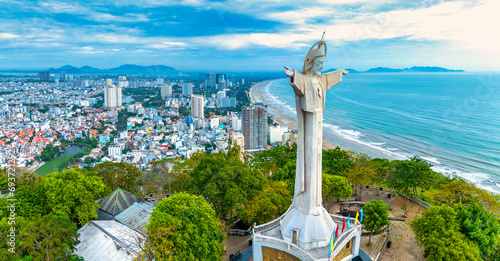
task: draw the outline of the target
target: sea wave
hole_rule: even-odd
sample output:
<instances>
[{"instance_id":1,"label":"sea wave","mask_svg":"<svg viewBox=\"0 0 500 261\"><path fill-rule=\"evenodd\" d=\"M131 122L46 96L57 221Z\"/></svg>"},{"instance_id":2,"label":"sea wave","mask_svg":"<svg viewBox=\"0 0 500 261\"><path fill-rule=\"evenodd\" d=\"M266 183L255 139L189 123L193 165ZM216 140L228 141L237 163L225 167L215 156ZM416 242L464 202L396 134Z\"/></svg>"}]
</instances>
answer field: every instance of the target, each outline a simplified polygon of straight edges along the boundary
<instances>
[{"instance_id":1,"label":"sea wave","mask_svg":"<svg viewBox=\"0 0 500 261\"><path fill-rule=\"evenodd\" d=\"M498 193L500 192L500 190L494 188L493 186L500 187L500 184L492 180L489 175L485 173L473 172L466 172L449 168L445 166L434 166L430 168L435 171L451 177L457 176L462 178L474 184L478 187L486 190L491 192Z\"/></svg>"},{"instance_id":2,"label":"sea wave","mask_svg":"<svg viewBox=\"0 0 500 261\"><path fill-rule=\"evenodd\" d=\"M373 139L373 135L366 133L366 135L359 130L349 129L332 124L324 123L325 132L329 131L340 140L345 140L346 142L359 145L361 149L365 148L369 151L375 151L380 155L386 155L386 157L396 159L409 159L415 155L415 146L423 141L410 137L406 136L402 139L395 140L395 137L390 136L378 135ZM450 176L456 175L465 179L488 191L499 193L500 184L492 180L489 175L485 173L460 171L452 168L448 161L455 161L444 156L444 158L437 155L428 155L422 151L423 156L421 158L436 165L431 168L435 171ZM264 86L261 91L267 98L269 103L276 107L281 113L292 114L296 114L295 107L283 101L288 101L294 104L294 100L287 97L287 99L271 94L270 89L273 84L278 84L275 79ZM418 115L414 115L391 109L388 112L405 116L423 122L429 122L433 120ZM335 95L338 97L354 104L359 102ZM372 107L371 109L385 109L378 106L376 108ZM364 103L358 105L367 106ZM386 142L379 142L381 140ZM444 165L441 161L445 162Z\"/></svg>"},{"instance_id":3,"label":"sea wave","mask_svg":"<svg viewBox=\"0 0 500 261\"><path fill-rule=\"evenodd\" d=\"M392 158L399 159L408 159L409 157L405 154L392 151L385 148L380 145L374 145L377 143L363 141L361 138L364 135L360 132L355 130L350 130L342 129L338 126L333 125L328 123L324 123L323 126L331 131L335 134L342 139L352 141L360 145L374 149L387 156Z\"/></svg>"},{"instance_id":4,"label":"sea wave","mask_svg":"<svg viewBox=\"0 0 500 261\"><path fill-rule=\"evenodd\" d=\"M263 87L264 92L270 100L268 101L274 105L272 106L286 108L290 113L295 114L296 114L296 109L292 106L283 101L274 95L270 93L269 88L269 87L277 81L279 80L273 80L275 81L270 81L268 84Z\"/></svg>"},{"instance_id":5,"label":"sea wave","mask_svg":"<svg viewBox=\"0 0 500 261\"><path fill-rule=\"evenodd\" d=\"M427 161L437 164L441 164L438 160L437 158L433 157L428 157L420 156L421 158Z\"/></svg>"}]
</instances>

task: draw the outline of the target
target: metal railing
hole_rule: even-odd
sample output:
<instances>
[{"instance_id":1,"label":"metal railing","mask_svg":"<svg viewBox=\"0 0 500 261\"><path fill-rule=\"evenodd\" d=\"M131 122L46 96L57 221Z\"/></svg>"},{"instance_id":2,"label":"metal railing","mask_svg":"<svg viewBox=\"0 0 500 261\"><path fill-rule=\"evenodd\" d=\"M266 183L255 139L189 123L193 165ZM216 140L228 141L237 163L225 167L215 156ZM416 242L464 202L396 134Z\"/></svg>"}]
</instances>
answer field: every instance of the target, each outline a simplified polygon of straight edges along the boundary
<instances>
[{"instance_id":1,"label":"metal railing","mask_svg":"<svg viewBox=\"0 0 500 261\"><path fill-rule=\"evenodd\" d=\"M334 243L333 250L333 251L330 256L329 260L333 260L334 258L347 243L348 241L349 243L349 239L353 237L357 232L360 229L361 225L358 225L345 232L340 236L338 237Z\"/></svg>"},{"instance_id":2,"label":"metal railing","mask_svg":"<svg viewBox=\"0 0 500 261\"><path fill-rule=\"evenodd\" d=\"M428 208L432 207L432 205L416 197L411 197L412 200L424 207L428 209Z\"/></svg>"}]
</instances>

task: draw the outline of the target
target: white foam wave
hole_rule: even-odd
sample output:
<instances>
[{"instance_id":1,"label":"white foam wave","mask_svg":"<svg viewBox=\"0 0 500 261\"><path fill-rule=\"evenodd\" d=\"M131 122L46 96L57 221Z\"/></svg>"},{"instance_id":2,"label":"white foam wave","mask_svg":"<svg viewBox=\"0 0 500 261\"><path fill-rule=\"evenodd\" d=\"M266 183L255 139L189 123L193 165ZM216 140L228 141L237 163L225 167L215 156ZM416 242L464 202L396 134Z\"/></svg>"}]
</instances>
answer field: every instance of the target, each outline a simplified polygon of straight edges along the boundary
<instances>
[{"instance_id":1,"label":"white foam wave","mask_svg":"<svg viewBox=\"0 0 500 261\"><path fill-rule=\"evenodd\" d=\"M465 172L458 170L454 170L444 166L434 166L430 168L437 172L450 176L457 176L463 178L481 188L491 192L498 193L500 192L500 190L495 190L493 186L500 187L500 185L491 179L489 175L485 173L474 172L468 173L470 172ZM486 185L490 183L490 186Z\"/></svg>"},{"instance_id":2,"label":"white foam wave","mask_svg":"<svg viewBox=\"0 0 500 261\"><path fill-rule=\"evenodd\" d=\"M421 156L421 158L427 161L437 164L441 164L438 160L437 158L433 157L425 157Z\"/></svg>"},{"instance_id":3,"label":"white foam wave","mask_svg":"<svg viewBox=\"0 0 500 261\"><path fill-rule=\"evenodd\" d=\"M343 139L347 140L352 141L363 146L371 148L376 150L392 158L401 159L408 159L409 157L403 154L394 152L387 149L378 145L376 145L372 142L366 142L359 139L364 135L360 132L355 130L348 130L342 129L338 126L332 125L324 122L323 126L334 132L338 136Z\"/></svg>"},{"instance_id":4,"label":"white foam wave","mask_svg":"<svg viewBox=\"0 0 500 261\"><path fill-rule=\"evenodd\" d=\"M362 140L363 134L356 130L342 129L338 126L326 123L322 125L342 139L350 141L360 145L374 149L390 157L397 159L408 159L414 156L402 152L400 148L389 148L391 147L384 148L385 143L381 142L371 142ZM500 187L500 184L491 180L488 174L482 173L468 173L458 170L454 170L442 165L436 157L420 157L439 166L433 166L432 169L437 172L450 176L459 176L475 184L479 187L491 192L498 193L500 192L500 190L496 190L495 187ZM279 99L269 92L269 87L278 80L267 82L263 89L265 94L270 98L270 102L276 107L281 106L277 109L285 109L294 114L296 113L295 107L282 101L284 99ZM404 116L407 116L421 120L421 118L415 115L409 115L405 113ZM356 102L340 96L339 98L348 100L348 102ZM402 112L398 111L390 111L399 114L403 114Z\"/></svg>"},{"instance_id":5,"label":"white foam wave","mask_svg":"<svg viewBox=\"0 0 500 261\"><path fill-rule=\"evenodd\" d=\"M274 105L274 107L276 107L280 106L286 109L291 113L296 114L296 109L292 106L291 105L284 102L283 103L283 99L279 99L275 96L270 93L269 88L272 84L273 84L278 80L274 80L265 85L263 89L264 89L264 91L271 100L270 103Z\"/></svg>"}]
</instances>

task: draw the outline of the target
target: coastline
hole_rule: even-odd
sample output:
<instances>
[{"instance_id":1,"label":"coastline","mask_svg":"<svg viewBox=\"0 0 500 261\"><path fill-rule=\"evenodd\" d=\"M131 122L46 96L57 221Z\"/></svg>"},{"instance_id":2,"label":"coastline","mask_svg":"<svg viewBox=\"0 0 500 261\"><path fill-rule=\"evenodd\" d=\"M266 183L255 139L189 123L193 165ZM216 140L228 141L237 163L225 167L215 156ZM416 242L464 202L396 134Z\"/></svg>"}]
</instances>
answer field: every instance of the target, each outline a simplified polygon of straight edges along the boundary
<instances>
[{"instance_id":1,"label":"coastline","mask_svg":"<svg viewBox=\"0 0 500 261\"><path fill-rule=\"evenodd\" d=\"M360 153L376 158L385 158L391 160L398 160L405 159L397 157L389 152L383 152L376 148L370 147L369 145L353 142L352 140L346 139L336 133L329 128L323 126L323 149L335 149L337 146L344 150ZM288 114L277 108L269 98L264 94L264 90L261 89L279 79L275 79L273 80L268 80L256 83L251 88L249 94L252 103L260 103L267 104L268 108L268 114L271 119L279 125L286 126L293 130L297 130L296 118Z\"/></svg>"},{"instance_id":2,"label":"coastline","mask_svg":"<svg viewBox=\"0 0 500 261\"><path fill-rule=\"evenodd\" d=\"M271 103L266 98L262 93L261 88L269 83L274 80L266 80L266 81L255 83L251 88L249 94L252 103L260 103L267 104L268 108L268 116L276 123L282 126L287 126L289 129L296 130L297 128L296 118L289 115L285 114L279 110ZM341 146L335 144L330 141L323 135L323 149L327 150L336 148L337 146ZM350 150L346 147L343 147L344 150Z\"/></svg>"}]
</instances>

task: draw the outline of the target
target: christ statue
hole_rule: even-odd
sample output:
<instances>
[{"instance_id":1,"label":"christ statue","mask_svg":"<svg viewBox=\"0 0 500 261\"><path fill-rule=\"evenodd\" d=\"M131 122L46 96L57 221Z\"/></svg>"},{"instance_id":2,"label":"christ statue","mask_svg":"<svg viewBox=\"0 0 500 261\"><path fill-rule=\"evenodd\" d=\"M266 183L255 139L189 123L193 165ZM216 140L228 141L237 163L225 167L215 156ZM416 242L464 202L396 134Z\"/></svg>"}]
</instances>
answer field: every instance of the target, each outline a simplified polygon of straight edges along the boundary
<instances>
[{"instance_id":1,"label":"christ statue","mask_svg":"<svg viewBox=\"0 0 500 261\"><path fill-rule=\"evenodd\" d=\"M323 112L325 108L325 101L326 91L338 83L342 80L342 76L349 73L343 69L321 75L326 55L326 45L324 41L319 41L311 47L306 57L303 68L301 73L286 66L284 72L290 79L290 84L293 88L295 95L298 130L298 138L296 174L293 205L300 212L304 214L314 214L316 207L321 207L322 199L322 128Z\"/></svg>"}]
</instances>

